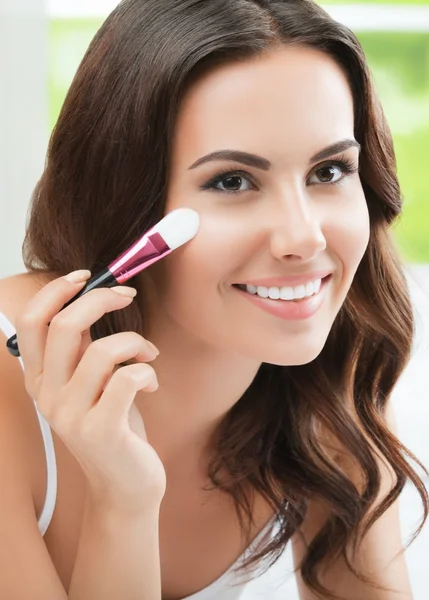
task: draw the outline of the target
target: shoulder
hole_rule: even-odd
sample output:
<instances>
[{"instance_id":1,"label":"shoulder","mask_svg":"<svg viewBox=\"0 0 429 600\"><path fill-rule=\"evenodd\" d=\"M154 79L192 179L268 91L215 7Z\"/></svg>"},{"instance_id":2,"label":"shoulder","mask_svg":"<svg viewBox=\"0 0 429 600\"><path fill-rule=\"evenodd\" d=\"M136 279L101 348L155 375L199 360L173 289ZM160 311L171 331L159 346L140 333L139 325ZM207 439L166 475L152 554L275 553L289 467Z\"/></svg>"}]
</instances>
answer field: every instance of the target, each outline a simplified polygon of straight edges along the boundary
<instances>
[{"instance_id":1,"label":"shoulder","mask_svg":"<svg viewBox=\"0 0 429 600\"><path fill-rule=\"evenodd\" d=\"M45 453L38 419L33 400L27 393L23 371L19 361L10 355L6 347L6 337L0 329L0 412L2 444L3 451L8 453L9 459L14 471L22 473L22 482L26 479L32 494L35 509L38 513L43 505L46 485L45 464ZM23 309L32 296L50 280L57 276L53 274L45 275L29 273L21 273L0 280L0 311L11 323L15 327L16 318ZM0 486L4 485L4 473L0 472Z\"/></svg>"},{"instance_id":2,"label":"shoulder","mask_svg":"<svg viewBox=\"0 0 429 600\"><path fill-rule=\"evenodd\" d=\"M0 489L0 528L2 532L0 547L2 574L0 578L0 598L37 597L42 598L65 598L66 595L38 526L38 517L44 504L46 489L46 465L43 441L34 404L26 390L22 369L18 360L10 355L6 348L6 338L0 330ZM27 302L43 285L39 277L26 273L0 279L0 310L13 325L17 316Z\"/></svg>"}]
</instances>

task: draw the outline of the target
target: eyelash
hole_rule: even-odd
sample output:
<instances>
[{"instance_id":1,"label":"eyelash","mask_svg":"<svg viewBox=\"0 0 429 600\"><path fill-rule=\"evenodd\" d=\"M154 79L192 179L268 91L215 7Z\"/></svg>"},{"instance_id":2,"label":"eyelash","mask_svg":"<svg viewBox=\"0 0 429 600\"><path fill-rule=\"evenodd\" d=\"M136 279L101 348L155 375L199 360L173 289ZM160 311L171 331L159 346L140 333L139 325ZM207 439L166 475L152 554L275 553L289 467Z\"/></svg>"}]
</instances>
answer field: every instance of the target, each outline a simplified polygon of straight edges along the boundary
<instances>
[{"instance_id":1,"label":"eyelash","mask_svg":"<svg viewBox=\"0 0 429 600\"><path fill-rule=\"evenodd\" d=\"M218 173L207 182L199 188L203 190L210 190L230 194L237 194L252 190L244 190L243 192L222 190L214 187L219 183L231 176L236 176L243 177L247 179L252 179L247 171L239 170L225 170ZM338 185L342 182L344 178L353 174L359 170L359 169L352 160L346 157L342 157L341 159L328 162L317 167L316 171L331 166L339 167L343 172L345 176L337 181L329 183L321 183L320 185L330 186L328 185Z\"/></svg>"}]
</instances>

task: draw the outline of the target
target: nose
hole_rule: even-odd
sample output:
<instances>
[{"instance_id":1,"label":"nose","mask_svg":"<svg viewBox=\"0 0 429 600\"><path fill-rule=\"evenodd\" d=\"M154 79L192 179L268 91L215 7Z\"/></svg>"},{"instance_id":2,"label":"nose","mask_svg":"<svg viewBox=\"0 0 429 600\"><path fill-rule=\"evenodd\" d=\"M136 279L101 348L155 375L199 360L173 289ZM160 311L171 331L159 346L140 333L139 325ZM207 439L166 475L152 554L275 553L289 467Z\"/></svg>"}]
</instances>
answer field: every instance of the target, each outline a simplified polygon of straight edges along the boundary
<instances>
[{"instance_id":1,"label":"nose","mask_svg":"<svg viewBox=\"0 0 429 600\"><path fill-rule=\"evenodd\" d=\"M270 249L272 256L278 259L297 257L304 260L311 260L326 248L326 240L322 230L321 214L317 209L309 195L297 189L289 190L273 203L275 205L271 216L270 239Z\"/></svg>"}]
</instances>

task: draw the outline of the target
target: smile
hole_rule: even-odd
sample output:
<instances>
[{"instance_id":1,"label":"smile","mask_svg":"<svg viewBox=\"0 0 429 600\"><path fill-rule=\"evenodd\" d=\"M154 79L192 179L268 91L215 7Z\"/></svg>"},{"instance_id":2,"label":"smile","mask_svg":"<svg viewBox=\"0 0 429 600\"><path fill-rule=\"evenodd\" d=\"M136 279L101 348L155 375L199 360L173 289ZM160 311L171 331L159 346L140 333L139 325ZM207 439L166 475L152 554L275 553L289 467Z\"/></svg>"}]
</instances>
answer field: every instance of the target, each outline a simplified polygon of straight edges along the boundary
<instances>
[{"instance_id":1,"label":"smile","mask_svg":"<svg viewBox=\"0 0 429 600\"><path fill-rule=\"evenodd\" d=\"M307 286L299 286L295 288L286 287L282 288L257 288L239 284L233 285L234 289L255 306L273 315L286 320L297 320L306 319L314 315L322 305L327 291L333 275L329 275L322 279L311 283ZM301 299L295 297L301 295Z\"/></svg>"},{"instance_id":2,"label":"smile","mask_svg":"<svg viewBox=\"0 0 429 600\"><path fill-rule=\"evenodd\" d=\"M245 291L251 294L256 294L260 297L265 298L269 298L275 300L279 299L289 301L302 299L305 297L309 297L318 293L321 286L322 279L317 279L314 281L308 282L307 284L294 287L286 286L281 287L271 286L270 287L239 284L236 286Z\"/></svg>"}]
</instances>

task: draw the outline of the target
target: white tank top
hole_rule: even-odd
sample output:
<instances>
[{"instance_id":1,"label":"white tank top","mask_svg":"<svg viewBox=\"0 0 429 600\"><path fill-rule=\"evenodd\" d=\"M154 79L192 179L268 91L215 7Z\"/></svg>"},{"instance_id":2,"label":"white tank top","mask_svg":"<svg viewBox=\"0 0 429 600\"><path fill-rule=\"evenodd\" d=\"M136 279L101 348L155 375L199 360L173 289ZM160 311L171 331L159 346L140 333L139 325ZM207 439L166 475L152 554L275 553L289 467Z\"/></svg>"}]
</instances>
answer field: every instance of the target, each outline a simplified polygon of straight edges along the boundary
<instances>
[{"instance_id":1,"label":"white tank top","mask_svg":"<svg viewBox=\"0 0 429 600\"><path fill-rule=\"evenodd\" d=\"M181 600L268 600L298 600L299 598L296 581L293 570L293 561L290 542L276 563L263 574L258 576L258 568L250 581L251 575L239 575L232 572L238 564L248 557L253 549L274 523L273 535L279 526L275 518L268 523L234 564L214 582L202 590ZM57 472L54 445L50 427L48 423L38 411L36 404L33 400L36 412L40 425L45 449L47 469L47 488L44 507L38 519L39 530L42 536L46 533L54 512L57 493ZM4 314L0 312L0 328L8 339L16 333L13 326ZM19 357L20 364L24 371L23 359Z\"/></svg>"}]
</instances>

